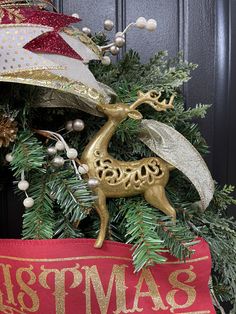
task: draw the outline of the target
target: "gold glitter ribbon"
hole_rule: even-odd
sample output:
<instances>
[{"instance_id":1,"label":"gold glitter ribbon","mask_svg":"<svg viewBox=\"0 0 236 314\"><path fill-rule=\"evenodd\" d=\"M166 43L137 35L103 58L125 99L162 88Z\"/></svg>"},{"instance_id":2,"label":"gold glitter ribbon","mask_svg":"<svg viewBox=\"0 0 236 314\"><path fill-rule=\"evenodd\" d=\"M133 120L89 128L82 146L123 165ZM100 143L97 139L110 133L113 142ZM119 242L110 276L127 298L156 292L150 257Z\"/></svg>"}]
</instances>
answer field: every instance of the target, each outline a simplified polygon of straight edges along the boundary
<instances>
[{"instance_id":1,"label":"gold glitter ribbon","mask_svg":"<svg viewBox=\"0 0 236 314\"><path fill-rule=\"evenodd\" d=\"M66 108L77 109L86 112L95 116L101 116L99 117L105 116L96 109L96 101L92 101L90 98L82 99L76 95L69 93L63 92L56 90L46 88L42 88L40 91L40 96L32 105L33 107L56 108ZM105 92L107 96L107 102L110 102L110 99L112 99L112 102L115 101L117 96L113 90L104 84L98 83Z\"/></svg>"},{"instance_id":2,"label":"gold glitter ribbon","mask_svg":"<svg viewBox=\"0 0 236 314\"><path fill-rule=\"evenodd\" d=\"M151 149L157 155L174 166L184 174L192 183L200 195L201 201L201 206L205 211L213 197L214 191L214 183L209 170L205 162L199 153L189 141L181 134L170 126L154 120L143 120L141 124L142 127L140 137L141 141Z\"/></svg>"},{"instance_id":3,"label":"gold glitter ribbon","mask_svg":"<svg viewBox=\"0 0 236 314\"><path fill-rule=\"evenodd\" d=\"M102 116L102 115L96 108L96 103L92 101L88 98L83 100L79 97L71 93L63 92L56 90L45 88L41 88L40 91L40 95L36 101L32 104L33 107L52 108L67 108L80 110L86 112L95 116Z\"/></svg>"},{"instance_id":4,"label":"gold glitter ribbon","mask_svg":"<svg viewBox=\"0 0 236 314\"><path fill-rule=\"evenodd\" d=\"M62 30L68 35L77 38L85 45L95 53L99 59L102 59L103 55L101 49L97 46L95 42L85 34L78 29L77 28L67 27L66 27Z\"/></svg>"},{"instance_id":5,"label":"gold glitter ribbon","mask_svg":"<svg viewBox=\"0 0 236 314\"><path fill-rule=\"evenodd\" d=\"M112 89L104 84L98 82L101 88L104 92L104 95L80 82L70 80L65 77L55 75L46 70L36 70L34 71L23 71L16 73L10 73L0 76L0 81L28 84L31 85L41 86L40 96L36 102L31 106L37 107L60 108L69 108L81 110L90 114L97 116L104 116L96 108L97 104L101 102L109 103L111 99L115 101L117 96Z\"/></svg>"},{"instance_id":6,"label":"gold glitter ribbon","mask_svg":"<svg viewBox=\"0 0 236 314\"><path fill-rule=\"evenodd\" d=\"M0 0L0 7L11 7L28 6L32 6L47 7L49 5L53 6L53 4L51 0L2 0L2 1Z\"/></svg>"}]
</instances>

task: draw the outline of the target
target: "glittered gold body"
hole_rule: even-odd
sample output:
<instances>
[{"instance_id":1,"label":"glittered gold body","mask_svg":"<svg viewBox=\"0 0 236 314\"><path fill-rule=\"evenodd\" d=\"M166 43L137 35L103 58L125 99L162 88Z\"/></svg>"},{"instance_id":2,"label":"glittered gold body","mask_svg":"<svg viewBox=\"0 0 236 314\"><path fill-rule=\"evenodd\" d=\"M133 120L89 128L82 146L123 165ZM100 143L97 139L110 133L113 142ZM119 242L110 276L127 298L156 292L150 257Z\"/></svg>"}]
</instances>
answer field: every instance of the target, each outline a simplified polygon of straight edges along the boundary
<instances>
[{"instance_id":1,"label":"glittered gold body","mask_svg":"<svg viewBox=\"0 0 236 314\"><path fill-rule=\"evenodd\" d=\"M140 93L137 101L130 106L122 103L102 105L98 105L98 110L104 113L108 118L108 120L86 147L81 157L81 162L87 164L89 168L89 178L97 178L99 181L99 185L95 190L98 197L96 207L98 213L101 221L100 232L95 247L101 247L105 238L109 215L106 204L106 198L111 198L128 197L142 194L148 203L164 212L175 219L176 214L174 209L170 204L165 194L165 187L169 178L169 172L172 166L160 158L156 157L145 158L137 161L126 162L114 159L108 152L108 145L118 125L127 118L138 119L142 119L142 115L135 109L140 105L145 103L151 105L156 111L162 111L172 107L173 96L168 104L164 101L160 102L159 99L162 96L154 91L144 94Z\"/></svg>"}]
</instances>

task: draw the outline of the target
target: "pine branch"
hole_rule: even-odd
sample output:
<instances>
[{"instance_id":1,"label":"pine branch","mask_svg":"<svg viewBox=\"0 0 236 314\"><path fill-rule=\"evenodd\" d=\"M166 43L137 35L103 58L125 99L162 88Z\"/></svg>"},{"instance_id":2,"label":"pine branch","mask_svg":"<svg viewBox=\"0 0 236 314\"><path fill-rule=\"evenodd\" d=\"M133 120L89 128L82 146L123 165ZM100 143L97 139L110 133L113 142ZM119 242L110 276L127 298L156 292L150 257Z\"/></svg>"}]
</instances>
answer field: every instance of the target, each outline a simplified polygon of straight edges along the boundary
<instances>
[{"instance_id":1,"label":"pine branch","mask_svg":"<svg viewBox=\"0 0 236 314\"><path fill-rule=\"evenodd\" d=\"M101 46L108 44L109 40L107 38L106 34L103 32L97 32L99 33L95 33L94 36L93 35L91 39L98 45Z\"/></svg>"},{"instance_id":2,"label":"pine branch","mask_svg":"<svg viewBox=\"0 0 236 314\"><path fill-rule=\"evenodd\" d=\"M56 200L62 211L64 216L68 218L72 223L75 222L80 221L86 217L90 210L93 205L93 202L95 198L87 186L86 182L77 178L72 170L68 169L64 169L54 173L53 177L53 181L50 182L50 186L53 196Z\"/></svg>"},{"instance_id":3,"label":"pine branch","mask_svg":"<svg viewBox=\"0 0 236 314\"><path fill-rule=\"evenodd\" d=\"M11 163L11 168L14 173L15 177L19 178L22 172L28 172L32 170L43 172L45 172L43 166L45 162L44 160L45 156L44 150L41 144L34 135L33 133L27 130L21 132L18 136L17 142L15 144L12 152L13 160Z\"/></svg>"},{"instance_id":4,"label":"pine branch","mask_svg":"<svg viewBox=\"0 0 236 314\"><path fill-rule=\"evenodd\" d=\"M84 235L80 230L73 225L67 217L63 215L59 215L57 218L55 225L55 228L54 237L59 238L82 238Z\"/></svg>"},{"instance_id":5,"label":"pine branch","mask_svg":"<svg viewBox=\"0 0 236 314\"><path fill-rule=\"evenodd\" d=\"M157 89L165 92L170 95L178 88L190 79L190 72L197 67L195 65L182 60L182 55L180 55L175 58L169 60L167 59L168 53L162 51L156 54L154 58L150 60L149 64L143 65L141 64L139 55L131 49L124 57L122 60L105 68L97 63L90 66L91 69L98 81L100 81L108 85L114 89L120 97L120 99L127 102L131 102L139 89L146 91L152 89Z\"/></svg>"},{"instance_id":6,"label":"pine branch","mask_svg":"<svg viewBox=\"0 0 236 314\"><path fill-rule=\"evenodd\" d=\"M163 263L167 260L165 257L159 254L163 251L163 240L160 239L156 232L156 213L152 208L140 201L133 204L132 208L126 204L123 209L127 212L125 217L127 222L126 226L127 230L126 238L127 236L127 243L133 243L132 251L133 250L132 254L135 271L140 271L143 267L155 264L156 263Z\"/></svg>"},{"instance_id":7,"label":"pine branch","mask_svg":"<svg viewBox=\"0 0 236 314\"><path fill-rule=\"evenodd\" d=\"M180 87L191 78L189 73L196 68L196 65L183 61L183 55L179 54L176 58L167 59L168 54L165 50L156 54L154 58L150 60L150 63L146 65L144 73L141 77L141 83L147 87L148 89L157 88L161 89L167 93L171 94L175 89Z\"/></svg>"},{"instance_id":8,"label":"pine branch","mask_svg":"<svg viewBox=\"0 0 236 314\"><path fill-rule=\"evenodd\" d=\"M34 199L34 206L31 208L26 210L23 216L23 239L49 239L53 237L54 227L54 222L53 201L51 197L51 191L49 185L50 180L50 176L48 173L34 172L30 181L30 187L28 192L30 196Z\"/></svg>"},{"instance_id":9,"label":"pine branch","mask_svg":"<svg viewBox=\"0 0 236 314\"><path fill-rule=\"evenodd\" d=\"M198 234L207 240L210 246L212 256L213 264L213 268L215 272L213 275L213 282L217 283L216 294L219 290L219 296L223 297L221 291L225 291L228 296L227 299L229 298L232 302L235 301L236 291L236 262L235 258L236 254L236 221L223 216L221 211L217 212L209 210L204 213L196 215L192 217L192 223L198 227Z\"/></svg>"},{"instance_id":10,"label":"pine branch","mask_svg":"<svg viewBox=\"0 0 236 314\"><path fill-rule=\"evenodd\" d=\"M126 241L126 236L125 238L126 232L126 221L125 217L126 213L124 209L124 205L128 199L124 198L118 198L116 199L109 199L108 202L108 208L110 217L109 230L108 229L109 240L111 240L125 243Z\"/></svg>"},{"instance_id":11,"label":"pine branch","mask_svg":"<svg viewBox=\"0 0 236 314\"><path fill-rule=\"evenodd\" d=\"M83 231L85 238L95 238L95 240L98 236L100 228L100 221L99 217L95 211L96 210L92 210L90 215L85 218L80 224L81 230Z\"/></svg>"},{"instance_id":12,"label":"pine branch","mask_svg":"<svg viewBox=\"0 0 236 314\"><path fill-rule=\"evenodd\" d=\"M214 197L212 201L211 206L212 210L219 210L222 212L224 212L227 208L228 206L232 205L236 205L236 200L232 195L235 189L235 187L231 185L224 185L222 189L218 186L216 186L216 191L215 189Z\"/></svg>"},{"instance_id":13,"label":"pine branch","mask_svg":"<svg viewBox=\"0 0 236 314\"><path fill-rule=\"evenodd\" d=\"M191 120L195 118L205 118L209 108L211 107L211 105L203 104L198 104L194 107L196 108L189 108L186 110L185 111L183 110L181 118L185 120Z\"/></svg>"},{"instance_id":14,"label":"pine branch","mask_svg":"<svg viewBox=\"0 0 236 314\"><path fill-rule=\"evenodd\" d=\"M163 257L159 253L163 252L163 250L169 250L171 254L181 260L184 260L189 257L194 251L189 247L195 244L194 240L195 236L190 230L190 228L186 224L179 222L173 223L170 217L165 216L164 214L149 205L138 197L136 197L125 202L122 206L122 212L125 213L126 226L127 230L127 243L132 243L134 252L133 255L134 264L136 271L140 270L141 268L151 264L160 263L164 262ZM122 229L123 219L118 219L120 223L119 229ZM121 212L121 218L123 215Z\"/></svg>"},{"instance_id":15,"label":"pine branch","mask_svg":"<svg viewBox=\"0 0 236 314\"><path fill-rule=\"evenodd\" d=\"M119 125L116 131L116 140L117 142L121 142L123 144L127 142L127 140L129 141L133 141L135 136L137 137L139 130L140 126L140 122L136 120L128 119Z\"/></svg>"},{"instance_id":16,"label":"pine branch","mask_svg":"<svg viewBox=\"0 0 236 314\"><path fill-rule=\"evenodd\" d=\"M232 302L232 294L230 290L231 290L229 285L225 285L219 278L218 276L214 275L213 278L213 287L212 287L214 291L217 296L217 298L219 301L220 302Z\"/></svg>"},{"instance_id":17,"label":"pine branch","mask_svg":"<svg viewBox=\"0 0 236 314\"><path fill-rule=\"evenodd\" d=\"M194 252L194 251L188 248L194 244L194 240L195 236L194 234L190 232L189 228L186 224L182 224L179 222L173 223L173 221L171 221L170 217L162 217L162 220L158 221L157 229L157 233L162 240L164 241L163 243L166 248L168 248L171 254L181 260L185 260L185 259L190 257Z\"/></svg>"}]
</instances>

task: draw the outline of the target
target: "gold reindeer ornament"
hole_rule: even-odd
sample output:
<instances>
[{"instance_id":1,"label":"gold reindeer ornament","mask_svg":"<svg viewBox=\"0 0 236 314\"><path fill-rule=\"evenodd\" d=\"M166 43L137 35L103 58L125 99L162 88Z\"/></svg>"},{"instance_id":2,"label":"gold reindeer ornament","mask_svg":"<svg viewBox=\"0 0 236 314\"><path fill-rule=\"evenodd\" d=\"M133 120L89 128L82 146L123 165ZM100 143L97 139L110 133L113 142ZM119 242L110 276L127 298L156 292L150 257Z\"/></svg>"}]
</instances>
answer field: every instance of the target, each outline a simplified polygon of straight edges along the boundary
<instances>
[{"instance_id":1,"label":"gold reindeer ornament","mask_svg":"<svg viewBox=\"0 0 236 314\"><path fill-rule=\"evenodd\" d=\"M100 248L103 244L106 234L109 217L106 202L106 198L113 198L128 197L142 194L148 203L174 219L176 218L176 211L170 204L165 193L165 187L169 179L169 171L175 167L158 157L144 158L140 160L128 162L117 160L108 153L108 146L112 136L120 123L128 118L138 120L142 119L142 115L136 108L143 104L147 104L153 107L157 111L165 111L166 109L173 108L173 95L168 104L166 100L160 101L161 94L153 90L145 94L139 92L137 101L130 105L122 103L112 104L101 104L97 105L97 109L108 117L108 121L104 125L92 139L86 147L81 157L81 162L88 165L89 170L88 174L89 178L95 178L99 181L99 185L95 189L97 196L96 209L100 218L100 231L95 244L95 248Z\"/></svg>"}]
</instances>

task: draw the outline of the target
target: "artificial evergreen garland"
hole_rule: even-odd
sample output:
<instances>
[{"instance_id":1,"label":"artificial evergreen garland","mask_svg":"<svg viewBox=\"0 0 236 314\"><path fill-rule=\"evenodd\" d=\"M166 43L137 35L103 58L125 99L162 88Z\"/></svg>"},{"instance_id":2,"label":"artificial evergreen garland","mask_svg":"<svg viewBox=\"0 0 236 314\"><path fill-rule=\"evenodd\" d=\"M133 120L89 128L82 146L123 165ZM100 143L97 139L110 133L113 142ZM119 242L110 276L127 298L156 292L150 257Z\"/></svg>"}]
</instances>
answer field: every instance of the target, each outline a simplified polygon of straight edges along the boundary
<instances>
[{"instance_id":1,"label":"artificial evergreen garland","mask_svg":"<svg viewBox=\"0 0 236 314\"><path fill-rule=\"evenodd\" d=\"M30 239L76 237L97 237L99 229L99 219L92 208L94 197L85 182L74 178L72 167L57 168L53 167L46 151L50 141L33 132L34 129L50 128L55 131L64 127L65 123L78 117L86 122L86 128L81 133L67 133L64 137L71 147L76 147L80 154L91 137L103 123L104 119L73 110L59 109L33 108L34 103L40 96L41 90L36 87L21 87L4 84L5 94L1 99L1 114L18 110L17 119L19 132L17 139L12 148L12 160L10 166L18 181L23 171L30 183L29 195L35 200L34 206L25 211L23 225L23 239ZM159 253L167 249L177 257L183 259L190 255L189 245L193 243L195 236L199 235L206 239L211 248L213 263L213 288L219 300L235 303L236 287L236 225L235 220L227 217L227 206L236 203L231 195L233 186L218 187L207 211L202 212L198 203L199 197L193 186L179 171L175 169L172 173L167 189L168 196L177 212L178 221L174 225L170 219L138 197L126 199L110 199L108 204L110 215L110 222L107 239L133 244L133 258L136 271L150 264L165 262ZM181 54L176 59L167 59L167 52L160 52L146 64L141 64L137 53L130 50L122 60L105 68L95 61L91 63L90 67L96 78L114 89L121 101L129 103L134 100L139 90L145 91L155 89L162 91L167 99L171 94L176 93L174 110L163 113L154 112L148 108L142 108L142 113L145 118L152 118L172 126L186 137L202 155L208 153L208 147L195 121L196 118L204 118L210 105L199 104L195 108L186 110L181 88L190 78L190 72L197 66L184 61ZM127 120L121 124L111 142L110 151L114 157L124 160L134 160L154 155L138 138L140 123L133 120ZM104 36L98 35L95 40L104 40ZM4 148L2 152L2 161L7 152Z\"/></svg>"}]
</instances>

